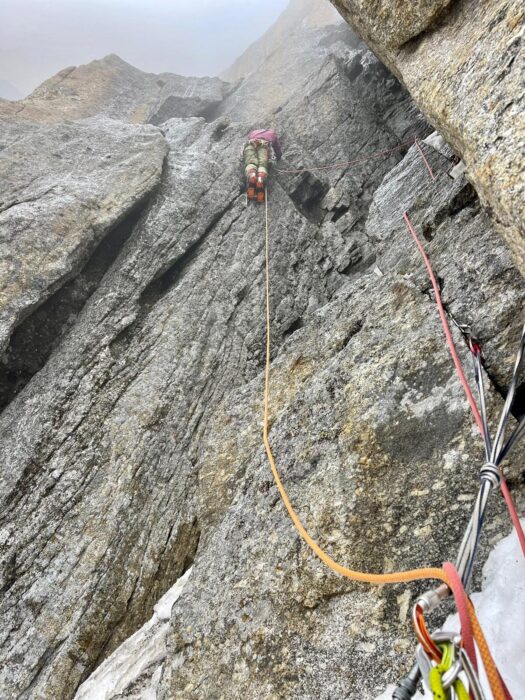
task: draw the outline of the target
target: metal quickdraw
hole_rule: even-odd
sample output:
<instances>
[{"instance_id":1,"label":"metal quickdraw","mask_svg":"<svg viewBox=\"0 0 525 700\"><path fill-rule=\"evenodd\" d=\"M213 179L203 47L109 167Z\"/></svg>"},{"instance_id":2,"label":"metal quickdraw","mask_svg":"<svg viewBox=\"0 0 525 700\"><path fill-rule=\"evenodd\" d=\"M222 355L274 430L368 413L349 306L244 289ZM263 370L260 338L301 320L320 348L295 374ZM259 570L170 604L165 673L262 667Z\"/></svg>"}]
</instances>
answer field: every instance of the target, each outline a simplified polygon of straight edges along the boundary
<instances>
[{"instance_id":1,"label":"metal quickdraw","mask_svg":"<svg viewBox=\"0 0 525 700\"><path fill-rule=\"evenodd\" d=\"M469 690L474 700L484 700L477 678L470 664L466 670L464 660L466 655L462 653L461 638L458 634L443 631L433 634L432 638L439 648L441 655L441 660L438 664L431 660L421 645L417 647L416 655L418 667L425 685L433 694L434 700L469 700ZM468 682L468 690L459 674L463 673Z\"/></svg>"},{"instance_id":2,"label":"metal quickdraw","mask_svg":"<svg viewBox=\"0 0 525 700\"><path fill-rule=\"evenodd\" d=\"M474 376L479 399L479 406L483 429L483 436L485 452L485 462L480 471L480 477L481 483L470 521L461 544L456 565L466 589L469 585L472 577L474 563L477 551L489 496L493 488L501 484L501 478L500 466L512 448L525 432L525 416L514 428L505 442L505 436L523 362L525 349L525 325L522 330L514 368L504 405L494 439L492 440L488 424L482 366L482 352L478 344L473 339L469 343L474 369Z\"/></svg>"}]
</instances>

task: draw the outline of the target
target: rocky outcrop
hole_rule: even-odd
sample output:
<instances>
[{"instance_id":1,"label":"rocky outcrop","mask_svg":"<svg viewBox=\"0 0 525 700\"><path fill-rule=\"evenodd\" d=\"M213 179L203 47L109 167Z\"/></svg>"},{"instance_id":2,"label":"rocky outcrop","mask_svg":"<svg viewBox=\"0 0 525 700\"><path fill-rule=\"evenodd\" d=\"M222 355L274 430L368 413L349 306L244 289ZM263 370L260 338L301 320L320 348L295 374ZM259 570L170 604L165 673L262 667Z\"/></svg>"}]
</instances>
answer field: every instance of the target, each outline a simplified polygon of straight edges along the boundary
<instances>
[{"instance_id":1,"label":"rocky outcrop","mask_svg":"<svg viewBox=\"0 0 525 700\"><path fill-rule=\"evenodd\" d=\"M341 13L380 58L404 84L427 118L444 136L466 163L469 177L498 229L512 249L521 272L525 275L525 188L523 176L523 144L525 136L522 116L525 106L522 88L525 76L522 46L525 16L520 0L501 0L489 3L479 3L474 0L460 0L437 2L420 1L407 3L390 0L370 3L359 0L331 0Z\"/></svg>"},{"instance_id":2,"label":"rocky outcrop","mask_svg":"<svg viewBox=\"0 0 525 700\"><path fill-rule=\"evenodd\" d=\"M2 280L0 292L0 350L4 351L14 328L75 276L108 234L141 205L160 180L163 162L167 149L161 133L153 127L135 128L109 120L96 120L56 125L36 125L31 123L5 120L1 123L0 168L0 275Z\"/></svg>"},{"instance_id":3,"label":"rocky outcrop","mask_svg":"<svg viewBox=\"0 0 525 700\"><path fill-rule=\"evenodd\" d=\"M283 478L307 527L339 560L370 571L438 563L455 555L474 495L481 449L441 337L427 279L402 224L402 212L407 206L430 251L451 317L472 326L486 353L492 412L502 403L498 390L508 378L525 292L509 252L480 207L475 192L464 178L450 179L448 153L435 138L422 146L438 178L430 181L416 148L398 144L431 131L405 91L345 26L304 27L201 118L180 113L156 127L129 124L129 102L124 103L120 122L102 117L58 124L28 124L21 114L6 121L14 136L2 153L13 164L20 151L22 173L15 179L36 196L25 204L12 181L9 200L25 212L34 249L23 291L34 299L15 315L4 361L13 382L0 418L0 553L1 559L0 696L68 700L110 653L151 618L153 606L192 565L192 573L174 607L166 644L128 689L119 683L114 693L135 698L154 690L157 698L371 698L412 662L413 638L406 618L411 595L418 587L365 588L334 577L300 543L279 500L261 445L261 399L264 356L264 227L261 207L247 207L240 180L239 148L254 116L244 96L259 94L265 120L284 134L285 158L272 172L269 194L272 291L272 443ZM84 173L93 190L93 206L80 209L63 234L70 249L56 276L49 258L42 212L67 213L66 193L89 197L75 179ZM65 132L78 141L48 173L55 186L67 188L50 208L40 181L30 182L30 139L42 139L41 171ZM495 539L508 527L497 499L486 532ZM264 73L288 74L270 103L265 103ZM313 171L312 164L354 160L381 151L388 152L350 167ZM97 180L114 130L116 164L107 179ZM34 362L28 350L47 328L52 340ZM515 491L523 476L511 465L509 483ZM7 303L22 308L14 283ZM14 241L17 220L8 218L6 230ZM111 217L101 204L114 195ZM91 209L105 214L94 224ZM74 170L72 154L84 154Z\"/></svg>"},{"instance_id":4,"label":"rocky outcrop","mask_svg":"<svg viewBox=\"0 0 525 700\"><path fill-rule=\"evenodd\" d=\"M115 55L110 55L85 65L66 68L45 82L25 99L5 106L0 105L0 115L15 115L19 118L34 121L59 122L65 119L80 119L96 115L102 115L135 123L146 123L159 124L172 117L201 116L221 101L228 85L217 78L197 78L180 76L172 73L153 74L140 71Z\"/></svg>"}]
</instances>

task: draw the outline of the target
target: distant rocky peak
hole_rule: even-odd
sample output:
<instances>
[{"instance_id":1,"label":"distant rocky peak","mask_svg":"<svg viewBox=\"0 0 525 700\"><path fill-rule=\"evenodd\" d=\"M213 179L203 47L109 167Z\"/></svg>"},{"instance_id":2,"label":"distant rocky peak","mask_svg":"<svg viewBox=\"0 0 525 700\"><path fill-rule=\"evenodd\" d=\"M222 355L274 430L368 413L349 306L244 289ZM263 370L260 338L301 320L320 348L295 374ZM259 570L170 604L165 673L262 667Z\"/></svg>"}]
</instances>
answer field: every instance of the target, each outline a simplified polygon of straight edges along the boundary
<instances>
[{"instance_id":1,"label":"distant rocky peak","mask_svg":"<svg viewBox=\"0 0 525 700\"><path fill-rule=\"evenodd\" d=\"M202 77L198 78L181 76L173 73L147 73L133 66L114 53L80 66L71 66L60 71L35 89L26 99L19 101L16 105L0 106L0 117L12 115L15 110L19 118L37 122L60 122L66 119L79 119L99 115L133 123L159 123L169 118L200 116L222 100L227 89L227 84L218 78Z\"/></svg>"}]
</instances>

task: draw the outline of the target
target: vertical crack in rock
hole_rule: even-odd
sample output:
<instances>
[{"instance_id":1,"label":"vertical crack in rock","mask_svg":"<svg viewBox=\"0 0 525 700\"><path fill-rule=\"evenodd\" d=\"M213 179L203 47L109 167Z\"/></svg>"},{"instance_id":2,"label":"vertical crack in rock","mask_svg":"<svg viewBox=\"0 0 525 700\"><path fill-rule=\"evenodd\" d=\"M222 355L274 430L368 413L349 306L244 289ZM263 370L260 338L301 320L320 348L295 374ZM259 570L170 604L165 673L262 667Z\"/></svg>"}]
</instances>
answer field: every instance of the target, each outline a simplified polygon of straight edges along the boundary
<instances>
[{"instance_id":1,"label":"vertical crack in rock","mask_svg":"<svg viewBox=\"0 0 525 700\"><path fill-rule=\"evenodd\" d=\"M127 347L131 338L143 324L148 315L156 304L181 280L190 265L197 257L199 250L210 234L225 215L232 210L237 201L237 197L228 203L212 217L211 221L206 227L201 235L163 271L159 272L151 282L143 289L138 300L138 311L133 322L122 330L112 341L110 345L113 355L118 356L123 348ZM231 226L240 217L236 217L229 226Z\"/></svg>"},{"instance_id":2,"label":"vertical crack in rock","mask_svg":"<svg viewBox=\"0 0 525 700\"><path fill-rule=\"evenodd\" d=\"M142 609L140 617L134 616L134 622L132 630L139 629L150 616L154 605L166 592L181 577L193 566L198 549L201 536L201 531L197 519L196 518L190 523L184 524L178 528L176 533L172 527L167 538L165 555L170 555L159 559L156 579L165 583L162 588L156 587L151 590L147 600L142 603ZM107 638L101 649L98 657L93 664L93 671L119 646L129 633L129 614L136 588L134 588L128 598L125 608L122 612L120 619L116 621L112 630L108 630ZM127 620L126 629L126 635L119 634L119 625ZM86 673L80 683L90 674Z\"/></svg>"},{"instance_id":3,"label":"vertical crack in rock","mask_svg":"<svg viewBox=\"0 0 525 700\"><path fill-rule=\"evenodd\" d=\"M196 257L200 248L220 221L236 204L237 197L229 202L213 216L210 222L206 227L201 235L185 250L183 254L176 258L165 271L157 275L142 292L139 299L139 305L150 309L181 279L187 268Z\"/></svg>"}]
</instances>

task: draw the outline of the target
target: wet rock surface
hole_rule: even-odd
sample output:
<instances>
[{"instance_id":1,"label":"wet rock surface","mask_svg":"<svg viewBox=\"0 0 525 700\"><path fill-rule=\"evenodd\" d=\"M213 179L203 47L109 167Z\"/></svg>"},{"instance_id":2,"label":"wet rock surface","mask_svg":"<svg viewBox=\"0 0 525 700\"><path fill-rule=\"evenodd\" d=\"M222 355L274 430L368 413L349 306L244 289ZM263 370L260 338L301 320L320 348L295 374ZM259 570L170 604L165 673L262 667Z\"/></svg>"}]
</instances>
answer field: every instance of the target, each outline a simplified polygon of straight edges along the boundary
<instances>
[{"instance_id":1,"label":"wet rock surface","mask_svg":"<svg viewBox=\"0 0 525 700\"><path fill-rule=\"evenodd\" d=\"M436 224L440 201L449 204L461 186L442 174L433 186L423 180L420 159L414 148L376 191L367 228L373 236L380 216L384 241L378 245L377 265L384 275L368 274L339 288L334 298L288 339L274 361L271 440L281 474L306 527L337 560L359 570L387 571L440 562L456 551L477 486L475 465L482 459L481 448L447 352L421 263L403 227L399 199L392 207L391 190L398 185L411 195L411 215L418 228L427 226L428 248L442 282L445 300L455 318L471 325L507 381L514 341L518 337L525 299L520 279L508 252L474 201ZM284 513L261 446L257 414L246 417L247 407L256 406L262 389L259 377L223 406L206 452L208 471L224 442L224 423L231 425L232 461L248 465L233 502L195 566L194 574L174 611L170 647L172 663L164 673L162 698L241 697L254 694L267 698L372 698L384 688L385 681L399 679L399 663L408 670L413 652L406 587L367 588L335 578L303 547ZM485 542L507 527L504 505L496 495ZM517 485L522 477L515 465L510 478ZM279 265L274 259L272 275L279 279Z\"/></svg>"},{"instance_id":2,"label":"wet rock surface","mask_svg":"<svg viewBox=\"0 0 525 700\"><path fill-rule=\"evenodd\" d=\"M416 146L399 144L431 131L405 91L345 26L302 27L302 41L280 49L203 118L179 114L153 127L129 124L128 102L117 120L101 118L42 125L9 117L2 156L67 133L79 142L71 153L95 151L71 171L72 155L49 173L66 184L75 174L96 185L94 210L108 195L114 208L95 226L82 208L63 234L71 247L59 276L47 261L40 196L26 203L15 187L38 188L24 159L8 190L13 204L27 210L33 255L20 248L19 258L32 264L22 292L13 285L8 307L28 309L11 317L4 365L13 374L0 419L0 553L1 559L0 696L27 698L72 698L91 672L151 617L154 604L191 566L193 571L173 609L165 656L106 698L373 698L412 661L413 639L406 615L416 587L363 587L335 577L299 542L273 484L261 441L264 346L264 209L248 206L241 188L239 149L255 115L245 106L245 94L261 95L265 120L284 135L285 157L272 172L269 191L272 348L271 440L282 477L307 528L339 561L370 572L435 564L454 557L473 502L482 450L446 350L424 269L403 224L402 213L408 208L436 267L449 315L471 326L486 352L492 414L501 404L499 389L508 380L525 301L521 277L465 178L450 179L448 150L422 144L437 181L430 180ZM131 146L107 180L99 179L101 145L117 131L114 159L128 137ZM264 103L264 67L276 72L282 63L293 78L275 103ZM483 548L509 529L500 499L495 496ZM380 151L383 156L334 170L311 170L313 164L356 160ZM523 480L518 461L509 466L509 483L523 506ZM15 240L15 220L7 219L8 240ZM25 299L26 288L36 295L35 311ZM31 355L35 338L46 351Z\"/></svg>"}]
</instances>

